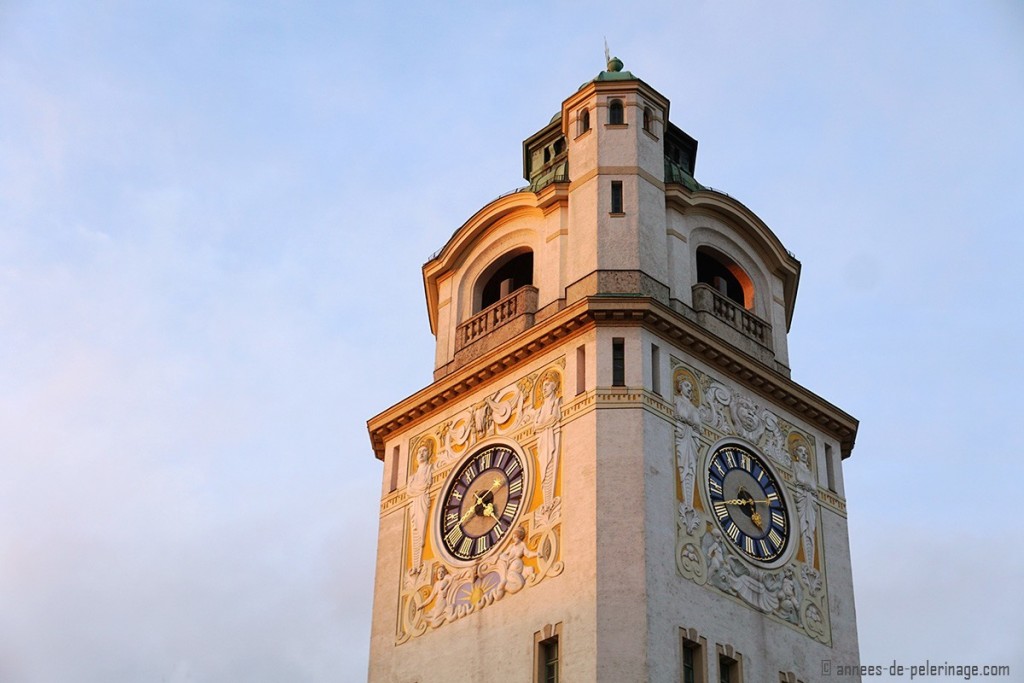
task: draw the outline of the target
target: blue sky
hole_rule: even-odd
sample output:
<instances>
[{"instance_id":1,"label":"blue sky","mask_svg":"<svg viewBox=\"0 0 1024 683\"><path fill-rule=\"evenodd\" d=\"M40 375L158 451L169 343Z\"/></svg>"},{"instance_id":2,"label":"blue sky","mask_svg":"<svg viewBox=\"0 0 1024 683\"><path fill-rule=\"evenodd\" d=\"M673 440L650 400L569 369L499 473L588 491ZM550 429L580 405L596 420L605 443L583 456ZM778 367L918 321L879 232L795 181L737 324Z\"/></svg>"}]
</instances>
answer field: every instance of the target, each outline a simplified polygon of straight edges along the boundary
<instances>
[{"instance_id":1,"label":"blue sky","mask_svg":"<svg viewBox=\"0 0 1024 683\"><path fill-rule=\"evenodd\" d=\"M0 10L0 515L0 681L350 681L365 680L380 470L366 436L365 419L430 382L433 354L419 268L459 225L490 199L521 184L521 141L547 123L565 97L603 68L603 38L631 70L672 100L671 120L700 141L697 178L738 198L764 219L804 264L790 341L793 378L857 416L863 424L846 475L862 659L867 663L921 660L1024 666L1024 553L1017 499L1024 473L1021 425L1024 167L1024 10L1018 2L722 3L347 3L3 3Z\"/></svg>"}]
</instances>

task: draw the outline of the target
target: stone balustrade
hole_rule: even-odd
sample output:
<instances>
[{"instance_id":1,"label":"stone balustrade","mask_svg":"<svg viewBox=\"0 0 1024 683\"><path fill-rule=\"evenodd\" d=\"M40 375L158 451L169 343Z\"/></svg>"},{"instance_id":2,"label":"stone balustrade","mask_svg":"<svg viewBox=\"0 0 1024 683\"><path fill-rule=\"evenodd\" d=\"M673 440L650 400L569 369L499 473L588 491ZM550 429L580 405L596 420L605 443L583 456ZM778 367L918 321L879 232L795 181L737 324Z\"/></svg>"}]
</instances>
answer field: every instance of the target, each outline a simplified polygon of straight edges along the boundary
<instances>
[{"instance_id":1,"label":"stone balustrade","mask_svg":"<svg viewBox=\"0 0 1024 683\"><path fill-rule=\"evenodd\" d=\"M533 316L537 311L538 289L532 286L524 286L476 314L458 326L456 336L456 352L461 350L515 321L519 320L520 324L514 326L517 333L533 325Z\"/></svg>"},{"instance_id":2,"label":"stone balustrade","mask_svg":"<svg viewBox=\"0 0 1024 683\"><path fill-rule=\"evenodd\" d=\"M709 312L716 318L724 322L747 337L769 349L773 347L771 325L745 309L740 305L720 293L708 284L698 283L692 287L694 308L698 313Z\"/></svg>"}]
</instances>

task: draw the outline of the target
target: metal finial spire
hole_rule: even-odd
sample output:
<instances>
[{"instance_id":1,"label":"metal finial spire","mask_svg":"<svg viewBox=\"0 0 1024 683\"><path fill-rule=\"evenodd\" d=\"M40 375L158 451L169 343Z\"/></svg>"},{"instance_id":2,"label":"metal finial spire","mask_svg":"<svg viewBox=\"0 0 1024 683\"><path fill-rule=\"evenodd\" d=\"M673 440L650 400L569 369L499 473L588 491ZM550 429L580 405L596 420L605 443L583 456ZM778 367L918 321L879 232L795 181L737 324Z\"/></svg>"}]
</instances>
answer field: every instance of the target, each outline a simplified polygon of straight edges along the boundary
<instances>
[{"instance_id":1,"label":"metal finial spire","mask_svg":"<svg viewBox=\"0 0 1024 683\"><path fill-rule=\"evenodd\" d=\"M605 63L610 62L611 58L606 36L604 38L604 43Z\"/></svg>"}]
</instances>

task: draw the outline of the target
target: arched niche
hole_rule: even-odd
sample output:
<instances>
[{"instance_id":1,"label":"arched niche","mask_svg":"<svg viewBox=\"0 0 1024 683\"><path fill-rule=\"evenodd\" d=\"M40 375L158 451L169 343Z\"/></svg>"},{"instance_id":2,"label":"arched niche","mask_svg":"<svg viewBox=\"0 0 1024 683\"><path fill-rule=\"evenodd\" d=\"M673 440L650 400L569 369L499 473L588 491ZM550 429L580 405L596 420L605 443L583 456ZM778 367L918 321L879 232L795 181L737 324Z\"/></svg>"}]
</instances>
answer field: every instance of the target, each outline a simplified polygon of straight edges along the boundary
<instances>
[{"instance_id":1,"label":"arched niche","mask_svg":"<svg viewBox=\"0 0 1024 683\"><path fill-rule=\"evenodd\" d=\"M462 254L461 262L455 269L455 281L452 293L457 312L455 324L460 324L482 310L484 285L507 263L518 256L527 253L533 254L536 261L538 253L538 244L542 244L532 212L517 212L517 214L502 221ZM532 277L535 287L539 277L535 262Z\"/></svg>"},{"instance_id":2,"label":"arched niche","mask_svg":"<svg viewBox=\"0 0 1024 683\"><path fill-rule=\"evenodd\" d=\"M705 282L750 312L767 319L771 299L769 283L761 263L746 249L727 234L726 226L715 221L712 225L694 229L690 241L693 246L691 265L694 283ZM721 288L709 279L715 274L726 280L726 291L722 292ZM732 285L730 294L728 290L730 281ZM714 265L709 269L709 262Z\"/></svg>"},{"instance_id":3,"label":"arched niche","mask_svg":"<svg viewBox=\"0 0 1024 683\"><path fill-rule=\"evenodd\" d=\"M473 312L476 313L495 303L524 286L533 285L534 253L527 247L518 247L503 254L485 269L477 279L473 287Z\"/></svg>"},{"instance_id":4,"label":"arched niche","mask_svg":"<svg viewBox=\"0 0 1024 683\"><path fill-rule=\"evenodd\" d=\"M703 246L696 250L696 263L697 281L711 286L719 293L748 310L753 310L755 302L755 287L749 275L738 265L732 259L711 247Z\"/></svg>"}]
</instances>

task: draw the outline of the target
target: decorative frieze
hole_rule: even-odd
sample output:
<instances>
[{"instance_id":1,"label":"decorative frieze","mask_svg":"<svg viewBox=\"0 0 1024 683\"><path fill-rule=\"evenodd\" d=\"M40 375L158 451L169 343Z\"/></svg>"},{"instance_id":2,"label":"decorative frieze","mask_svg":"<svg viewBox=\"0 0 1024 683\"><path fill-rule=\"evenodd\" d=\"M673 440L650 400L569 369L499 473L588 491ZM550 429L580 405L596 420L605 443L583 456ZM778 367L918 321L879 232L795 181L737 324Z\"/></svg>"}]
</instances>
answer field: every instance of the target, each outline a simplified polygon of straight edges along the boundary
<instances>
[{"instance_id":1,"label":"decorative frieze","mask_svg":"<svg viewBox=\"0 0 1024 683\"><path fill-rule=\"evenodd\" d=\"M400 579L397 645L454 621L562 572L560 473L563 386L565 357L476 400L446 419L424 429L408 440L415 466L403 491L407 505L405 541L407 550ZM458 556L446 549L447 534L457 535L488 546L490 550ZM488 451L516 453L504 464L491 462ZM450 513L443 518L439 500L445 495Z\"/></svg>"},{"instance_id":2,"label":"decorative frieze","mask_svg":"<svg viewBox=\"0 0 1024 683\"><path fill-rule=\"evenodd\" d=\"M675 455L679 488L676 556L678 572L687 579L722 592L759 611L797 628L816 640L831 645L827 592L820 567L819 490L814 469L814 437L798 428L749 395L728 386L713 377L673 358L672 363L675 413ZM724 499L719 489L717 507L711 507L707 489L697 484L708 470L711 454L732 442L743 447L768 457L763 463L738 463L737 467L750 474L752 495L741 487L738 499ZM736 540L741 532L730 521L734 512L748 515L754 535L781 527L790 537L786 549L770 560L759 561L755 538L746 539L754 559L737 550ZM782 490L763 501L764 491L773 491L772 478L780 481ZM760 517L776 514L779 526ZM778 496L793 503L787 509ZM722 531L731 531L732 543ZM718 485L717 477L708 480Z\"/></svg>"}]
</instances>

